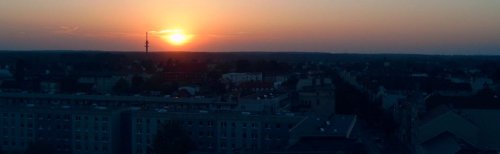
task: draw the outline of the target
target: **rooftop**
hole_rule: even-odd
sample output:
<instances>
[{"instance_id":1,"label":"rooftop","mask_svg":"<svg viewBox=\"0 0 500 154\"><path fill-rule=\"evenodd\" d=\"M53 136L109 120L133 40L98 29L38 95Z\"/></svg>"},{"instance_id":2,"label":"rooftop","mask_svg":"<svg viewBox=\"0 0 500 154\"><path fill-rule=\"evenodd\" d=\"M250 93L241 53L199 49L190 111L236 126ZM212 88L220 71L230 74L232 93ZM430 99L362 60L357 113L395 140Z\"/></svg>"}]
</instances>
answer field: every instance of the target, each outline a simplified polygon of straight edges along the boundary
<instances>
[{"instance_id":1,"label":"rooftop","mask_svg":"<svg viewBox=\"0 0 500 154\"><path fill-rule=\"evenodd\" d=\"M98 113L112 113L113 111L117 111L121 109L125 109L127 108L112 107L108 107L93 105L81 106L61 105L48 105L26 104L19 104L15 105L9 104L10 105L0 104L0 111L9 111L7 112L14 111L38 111L59 112L79 113L77 112L91 113L89 112Z\"/></svg>"},{"instance_id":2,"label":"rooftop","mask_svg":"<svg viewBox=\"0 0 500 154\"><path fill-rule=\"evenodd\" d=\"M80 100L103 101L109 101L132 102L156 102L163 103L161 102L170 103L217 103L216 98L197 97L191 98L180 98L172 97L150 96L142 96L138 95L132 96L108 95L88 95L83 93L69 94L58 94L36 93L24 93L26 92L18 93L4 93L0 92L0 98L25 98L48 99L71 100Z\"/></svg>"},{"instance_id":3,"label":"rooftop","mask_svg":"<svg viewBox=\"0 0 500 154\"><path fill-rule=\"evenodd\" d=\"M262 121L271 120L287 121L291 122L296 123L307 118L303 116L298 116L287 114L279 115L281 114L258 114L247 112L227 111L221 112L217 112L202 110L198 112L194 111L182 112L169 111L169 110L163 108L149 109L141 109L137 108L136 112L134 112L137 117L166 117L173 118L177 117L180 119L205 119L207 118L215 120L229 120L233 119L236 120L240 120L244 119L254 121Z\"/></svg>"},{"instance_id":4,"label":"rooftop","mask_svg":"<svg viewBox=\"0 0 500 154\"><path fill-rule=\"evenodd\" d=\"M338 114L333 117L328 119L324 119L317 117L309 117L300 123L301 124L291 130L294 131L294 136L327 136L340 137L349 138L352 131L357 121L357 115L342 115Z\"/></svg>"}]
</instances>

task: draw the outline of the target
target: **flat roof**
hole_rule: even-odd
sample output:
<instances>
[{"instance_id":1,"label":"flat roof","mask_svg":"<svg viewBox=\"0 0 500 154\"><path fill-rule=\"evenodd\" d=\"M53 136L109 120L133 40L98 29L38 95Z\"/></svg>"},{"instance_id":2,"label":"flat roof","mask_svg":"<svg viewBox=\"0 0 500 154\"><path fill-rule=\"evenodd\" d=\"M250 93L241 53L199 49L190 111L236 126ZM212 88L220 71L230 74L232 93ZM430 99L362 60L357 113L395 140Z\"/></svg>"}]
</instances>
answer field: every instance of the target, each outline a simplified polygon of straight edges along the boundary
<instances>
[{"instance_id":1,"label":"flat roof","mask_svg":"<svg viewBox=\"0 0 500 154\"><path fill-rule=\"evenodd\" d=\"M145 118L146 117L170 117L174 118L178 117L180 119L202 119L225 120L239 120L246 119L244 120L266 121L266 120L273 121L286 121L299 122L307 117L301 116L290 115L282 114L284 115L268 114L254 114L247 112L238 112L234 111L220 112L211 112L207 111L193 112L175 112L163 110L139 110L136 112L134 112L133 117Z\"/></svg>"},{"instance_id":2,"label":"flat roof","mask_svg":"<svg viewBox=\"0 0 500 154\"><path fill-rule=\"evenodd\" d=\"M199 98L174 98L170 97L152 96L130 96L108 95L97 95L75 94L58 94L36 93L4 93L0 92L0 98L27 98L50 99L55 99L78 100L82 100L105 101L109 101L132 102L157 102L162 103L160 102L179 103L217 103L217 99L212 97L206 98L207 97Z\"/></svg>"}]
</instances>

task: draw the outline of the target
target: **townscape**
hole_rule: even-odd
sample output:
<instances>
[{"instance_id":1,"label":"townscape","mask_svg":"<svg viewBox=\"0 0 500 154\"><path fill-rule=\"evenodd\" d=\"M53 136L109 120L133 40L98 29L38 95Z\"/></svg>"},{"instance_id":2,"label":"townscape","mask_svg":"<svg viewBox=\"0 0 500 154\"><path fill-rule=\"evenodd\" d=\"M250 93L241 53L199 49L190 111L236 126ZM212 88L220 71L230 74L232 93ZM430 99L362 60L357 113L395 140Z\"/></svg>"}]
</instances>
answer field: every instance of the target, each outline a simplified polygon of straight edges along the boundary
<instances>
[{"instance_id":1,"label":"townscape","mask_svg":"<svg viewBox=\"0 0 500 154\"><path fill-rule=\"evenodd\" d=\"M85 153L100 154L201 153L266 153L270 154L327 153L495 153L500 150L500 85L500 56L463 56L392 54L343 54L300 52L172 52L164 53L84 51L0 52L0 153Z\"/></svg>"}]
</instances>

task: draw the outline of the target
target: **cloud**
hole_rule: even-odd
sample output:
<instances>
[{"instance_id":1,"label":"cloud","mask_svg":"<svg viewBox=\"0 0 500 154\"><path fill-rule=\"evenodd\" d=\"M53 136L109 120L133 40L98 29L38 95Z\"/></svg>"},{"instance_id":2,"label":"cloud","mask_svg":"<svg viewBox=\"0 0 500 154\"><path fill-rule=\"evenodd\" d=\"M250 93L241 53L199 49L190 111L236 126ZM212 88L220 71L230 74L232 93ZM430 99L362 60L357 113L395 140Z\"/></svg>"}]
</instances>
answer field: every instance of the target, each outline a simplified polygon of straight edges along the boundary
<instances>
[{"instance_id":1,"label":"cloud","mask_svg":"<svg viewBox=\"0 0 500 154\"><path fill-rule=\"evenodd\" d=\"M244 35L248 35L251 33L244 31L235 31L237 32L219 33L197 33L196 35L198 36L202 36L219 39L220 38L237 38ZM185 34L183 33L185 32L181 29L167 29L163 30L152 30L147 32L152 35L164 36L170 34ZM184 35L188 35L192 36L195 34L186 34Z\"/></svg>"},{"instance_id":2,"label":"cloud","mask_svg":"<svg viewBox=\"0 0 500 154\"><path fill-rule=\"evenodd\" d=\"M239 32L228 33L222 34L207 34L207 36L215 38L231 38L238 37L243 35L247 35L251 34L249 32L241 31Z\"/></svg>"},{"instance_id":3,"label":"cloud","mask_svg":"<svg viewBox=\"0 0 500 154\"><path fill-rule=\"evenodd\" d=\"M79 29L79 27L77 26L61 26L59 27L55 30L53 31L58 34L72 35L76 33Z\"/></svg>"},{"instance_id":4,"label":"cloud","mask_svg":"<svg viewBox=\"0 0 500 154\"><path fill-rule=\"evenodd\" d=\"M154 35L170 34L175 33L182 33L182 30L178 29L168 29L164 30L158 30L160 31L153 30L148 32Z\"/></svg>"}]
</instances>

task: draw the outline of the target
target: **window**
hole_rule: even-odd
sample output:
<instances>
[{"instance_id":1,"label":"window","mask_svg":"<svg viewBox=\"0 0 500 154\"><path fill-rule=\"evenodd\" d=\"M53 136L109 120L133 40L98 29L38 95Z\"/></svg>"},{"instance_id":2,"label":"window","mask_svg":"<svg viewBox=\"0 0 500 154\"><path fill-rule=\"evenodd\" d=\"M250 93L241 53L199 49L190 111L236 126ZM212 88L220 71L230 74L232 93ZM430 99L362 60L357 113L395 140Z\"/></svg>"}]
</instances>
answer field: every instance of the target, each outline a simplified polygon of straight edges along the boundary
<instances>
[{"instance_id":1,"label":"window","mask_svg":"<svg viewBox=\"0 0 500 154\"><path fill-rule=\"evenodd\" d=\"M257 144L256 143L252 143L252 150L257 150Z\"/></svg>"},{"instance_id":2,"label":"window","mask_svg":"<svg viewBox=\"0 0 500 154\"><path fill-rule=\"evenodd\" d=\"M102 126L102 131L106 131L108 128L108 127L106 123L105 122Z\"/></svg>"},{"instance_id":3,"label":"window","mask_svg":"<svg viewBox=\"0 0 500 154\"><path fill-rule=\"evenodd\" d=\"M138 154L142 153L142 147L141 146L137 146L137 150L136 151Z\"/></svg>"},{"instance_id":4,"label":"window","mask_svg":"<svg viewBox=\"0 0 500 154\"><path fill-rule=\"evenodd\" d=\"M137 134L142 134L142 128L143 127L139 126L137 128Z\"/></svg>"},{"instance_id":5,"label":"window","mask_svg":"<svg viewBox=\"0 0 500 154\"><path fill-rule=\"evenodd\" d=\"M226 131L222 131L222 136L223 138L227 137L227 132Z\"/></svg>"},{"instance_id":6,"label":"window","mask_svg":"<svg viewBox=\"0 0 500 154\"><path fill-rule=\"evenodd\" d=\"M136 135L136 142L140 144L141 142L142 144L142 139L141 135Z\"/></svg>"},{"instance_id":7,"label":"window","mask_svg":"<svg viewBox=\"0 0 500 154\"><path fill-rule=\"evenodd\" d=\"M251 136L253 140L257 139L258 135L256 133L252 133Z\"/></svg>"},{"instance_id":8,"label":"window","mask_svg":"<svg viewBox=\"0 0 500 154\"><path fill-rule=\"evenodd\" d=\"M75 138L76 140L80 140L81 139L81 135L79 133L75 133Z\"/></svg>"},{"instance_id":9,"label":"window","mask_svg":"<svg viewBox=\"0 0 500 154\"><path fill-rule=\"evenodd\" d=\"M103 133L102 135L102 139L103 141L107 141L108 139L108 134L107 133Z\"/></svg>"},{"instance_id":10,"label":"window","mask_svg":"<svg viewBox=\"0 0 500 154\"><path fill-rule=\"evenodd\" d=\"M80 123L78 122L75 123L75 127L78 131L80 128Z\"/></svg>"},{"instance_id":11,"label":"window","mask_svg":"<svg viewBox=\"0 0 500 154\"><path fill-rule=\"evenodd\" d=\"M107 151L108 150L108 146L105 142L102 146L102 151Z\"/></svg>"},{"instance_id":12,"label":"window","mask_svg":"<svg viewBox=\"0 0 500 154\"><path fill-rule=\"evenodd\" d=\"M223 141L220 145L221 148L224 149L226 148L226 143L224 142Z\"/></svg>"}]
</instances>

